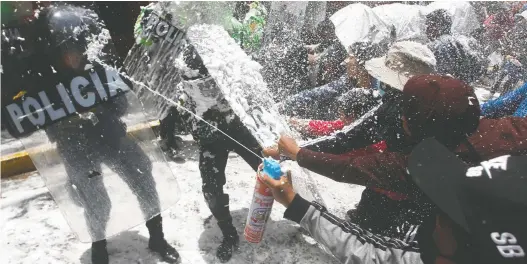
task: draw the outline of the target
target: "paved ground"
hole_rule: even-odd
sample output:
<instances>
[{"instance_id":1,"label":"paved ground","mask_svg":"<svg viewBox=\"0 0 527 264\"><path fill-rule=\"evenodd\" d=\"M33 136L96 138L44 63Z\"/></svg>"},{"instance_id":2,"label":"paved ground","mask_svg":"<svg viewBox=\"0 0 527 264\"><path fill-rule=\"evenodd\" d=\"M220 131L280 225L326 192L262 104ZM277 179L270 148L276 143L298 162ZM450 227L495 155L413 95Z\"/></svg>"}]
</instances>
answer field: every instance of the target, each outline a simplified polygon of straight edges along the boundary
<instances>
[{"instance_id":1,"label":"paved ground","mask_svg":"<svg viewBox=\"0 0 527 264\"><path fill-rule=\"evenodd\" d=\"M22 263L90 263L90 245L80 242L72 232L38 173L33 173L24 179L2 180L1 208L0 213L1 224L0 233L0 254L4 262L13 264ZM215 250L221 240L221 234L204 201L201 190L201 181L198 169L196 147L189 137L185 137L187 160L183 163L170 162L170 166L175 173L179 184L181 198L177 204L163 213L165 232L168 241L178 249L182 256L182 263L216 263ZM264 240L259 244L250 244L242 240L240 250L229 263L337 263L334 258L326 253L309 237L299 231L298 226L282 218L284 208L277 203L274 207ZM231 198L231 209L238 232L242 235L255 180L253 170L240 158L232 153L227 168L227 183L225 187ZM156 255L152 254L147 250L148 234L146 227L141 225L109 239L110 263L161 263ZM342 216L360 199L362 187L338 183L313 174L318 187L330 211Z\"/></svg>"}]
</instances>

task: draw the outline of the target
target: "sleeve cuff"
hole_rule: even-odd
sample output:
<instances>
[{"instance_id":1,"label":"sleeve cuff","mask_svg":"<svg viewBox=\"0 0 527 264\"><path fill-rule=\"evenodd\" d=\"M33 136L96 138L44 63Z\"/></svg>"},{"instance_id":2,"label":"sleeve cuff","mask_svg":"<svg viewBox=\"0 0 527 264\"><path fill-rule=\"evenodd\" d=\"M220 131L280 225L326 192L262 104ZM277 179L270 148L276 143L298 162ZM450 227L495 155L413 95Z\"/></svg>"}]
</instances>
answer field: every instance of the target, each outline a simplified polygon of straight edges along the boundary
<instances>
[{"instance_id":1,"label":"sleeve cuff","mask_svg":"<svg viewBox=\"0 0 527 264\"><path fill-rule=\"evenodd\" d=\"M311 205L312 204L303 198L298 194L296 194L293 200L289 206L286 210L284 214L284 218L288 219L297 223L301 223L300 222L308 210Z\"/></svg>"}]
</instances>

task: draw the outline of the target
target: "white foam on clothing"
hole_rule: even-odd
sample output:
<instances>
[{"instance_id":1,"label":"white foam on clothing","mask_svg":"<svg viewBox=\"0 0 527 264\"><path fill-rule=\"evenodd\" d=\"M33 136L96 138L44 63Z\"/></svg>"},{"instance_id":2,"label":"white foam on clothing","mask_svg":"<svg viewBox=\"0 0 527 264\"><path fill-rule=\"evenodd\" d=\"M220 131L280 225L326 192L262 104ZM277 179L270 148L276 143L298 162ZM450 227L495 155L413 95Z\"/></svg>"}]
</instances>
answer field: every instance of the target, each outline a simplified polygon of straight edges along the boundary
<instances>
[{"instance_id":1,"label":"white foam on clothing","mask_svg":"<svg viewBox=\"0 0 527 264\"><path fill-rule=\"evenodd\" d=\"M262 146L266 147L274 145L282 132L290 132L284 118L275 118L280 115L274 112L273 108L274 102L260 73L261 65L251 59L228 34L221 26L203 24L191 26L188 30L187 34L188 38L202 59L210 74L214 79L234 112L251 131L259 141ZM264 123L259 125L254 115L254 110L259 111L258 115ZM258 105L258 110L253 107Z\"/></svg>"}]
</instances>

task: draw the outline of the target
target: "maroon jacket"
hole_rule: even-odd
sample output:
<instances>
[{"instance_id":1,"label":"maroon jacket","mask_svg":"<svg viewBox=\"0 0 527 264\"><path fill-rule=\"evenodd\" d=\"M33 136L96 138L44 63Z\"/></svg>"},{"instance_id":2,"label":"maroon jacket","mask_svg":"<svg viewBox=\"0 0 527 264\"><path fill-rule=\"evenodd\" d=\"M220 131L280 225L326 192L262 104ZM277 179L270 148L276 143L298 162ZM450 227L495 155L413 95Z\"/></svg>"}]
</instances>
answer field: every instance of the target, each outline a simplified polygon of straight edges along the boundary
<instances>
[{"instance_id":1,"label":"maroon jacket","mask_svg":"<svg viewBox=\"0 0 527 264\"><path fill-rule=\"evenodd\" d=\"M378 188L409 194L414 194L414 185L407 182L407 155L402 153L388 152L381 153L358 157L352 157L316 152L302 148L297 155L298 165L339 182L349 183ZM473 163L505 155L527 155L527 118L508 117L499 119L481 119L478 128L468 139L468 142L461 143L455 151L458 156L466 162Z\"/></svg>"}]
</instances>

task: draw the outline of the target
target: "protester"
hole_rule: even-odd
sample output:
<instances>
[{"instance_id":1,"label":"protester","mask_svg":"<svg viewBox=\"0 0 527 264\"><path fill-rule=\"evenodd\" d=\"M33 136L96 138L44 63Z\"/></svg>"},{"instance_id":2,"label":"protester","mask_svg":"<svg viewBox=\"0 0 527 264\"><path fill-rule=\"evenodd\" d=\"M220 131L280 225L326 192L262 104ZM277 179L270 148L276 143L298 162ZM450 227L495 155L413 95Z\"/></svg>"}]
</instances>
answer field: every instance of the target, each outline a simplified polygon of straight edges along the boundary
<instances>
[{"instance_id":1,"label":"protester","mask_svg":"<svg viewBox=\"0 0 527 264\"><path fill-rule=\"evenodd\" d=\"M364 68L367 72L372 84L371 87L377 91L382 95L382 105L362 121L350 130L339 134L336 137L305 146L305 147L315 151L321 151L336 154L344 153L357 148L362 148L381 141L386 141L390 150L396 150L406 145L403 129L400 122L402 94L401 91L407 79L415 75L422 74L426 74L434 72L436 62L433 53L425 46L416 42L403 41L393 44L388 51L385 56L370 59L364 63Z\"/></svg>"},{"instance_id":2,"label":"protester","mask_svg":"<svg viewBox=\"0 0 527 264\"><path fill-rule=\"evenodd\" d=\"M427 152L429 160L437 160L434 166L423 170L441 170L436 174L428 175L428 173L412 175L415 192L428 196L421 199L428 201L433 211L416 235L419 245L414 241L408 242L368 232L355 223L345 222L327 211L325 207L315 202L309 202L294 192L290 172L279 180L275 180L266 175L261 176L263 181L272 191L274 199L286 207L284 218L294 221L311 234L317 242L323 245L342 263L415 263L432 264L447 263L451 264L472 263L522 263L526 261L525 251L527 244L525 240L527 236L523 224L527 219L527 201L522 194L527 187L527 180L524 176L527 171L527 156L505 156L482 162L480 166L469 168L452 154L448 158L432 152ZM445 162L454 159L456 163L446 167ZM446 180L434 177L442 174ZM507 190L514 190L511 195Z\"/></svg>"},{"instance_id":3,"label":"protester","mask_svg":"<svg viewBox=\"0 0 527 264\"><path fill-rule=\"evenodd\" d=\"M365 67L365 63L371 59L383 56L388 52L393 43L392 44L393 39L379 43L359 42L353 44L350 48L352 55L345 61L347 69L347 73L349 77L354 79L357 87L366 88L380 88L377 80L369 74L368 70ZM399 45L408 45L399 43L400 44L394 45L396 50Z\"/></svg>"},{"instance_id":4,"label":"protester","mask_svg":"<svg viewBox=\"0 0 527 264\"><path fill-rule=\"evenodd\" d=\"M335 134L322 140L318 140L304 147L313 151L329 153L352 157L356 157L363 154L371 154L380 152L375 144L385 144L386 148L379 149L400 152L409 145L408 140L402 127L401 116L401 108L402 95L400 90L408 78L417 74L430 73L434 72L435 60L433 53L424 45L414 42L399 42L392 45L385 56L361 62L370 79L376 81L375 90L383 94L382 104L354 127ZM405 194L383 188L367 187L363 193L363 197L355 210L351 210L348 214L351 219L362 226L376 233L403 238L421 221L416 217L416 205L407 201ZM363 50L364 45L356 45L357 52ZM367 58L364 54L358 58Z\"/></svg>"},{"instance_id":5,"label":"protester","mask_svg":"<svg viewBox=\"0 0 527 264\"><path fill-rule=\"evenodd\" d=\"M449 74L467 83L470 83L478 79L482 74L485 66L483 56L481 52L481 48L475 39L460 35L453 36L451 32L452 24L452 19L446 10L439 9L432 12L426 16L426 32L430 42L428 46L434 53L437 63L436 69L439 74Z\"/></svg>"},{"instance_id":6,"label":"protester","mask_svg":"<svg viewBox=\"0 0 527 264\"><path fill-rule=\"evenodd\" d=\"M328 18L319 23L316 29L316 38L312 41L317 41L316 46L313 50L308 49L309 54L307 58L310 69L309 75L312 85L318 87L307 86L298 90L300 92L290 96L285 100L296 101L288 105L293 106L286 109L280 109L285 115L294 116L298 115L302 118L312 118L328 120L335 119L336 105L332 104L328 102L345 92L348 88L348 84L353 82L354 77L346 76L346 68L341 64L347 56L347 52L338 39L335 34L335 27ZM320 107L314 107L313 103L317 103ZM315 109L324 109L321 111L312 111ZM321 107L324 105L331 107Z\"/></svg>"},{"instance_id":7,"label":"protester","mask_svg":"<svg viewBox=\"0 0 527 264\"><path fill-rule=\"evenodd\" d=\"M501 154L524 154L527 150L527 120L523 118L479 119L480 112L478 100L475 96L471 87L458 80L446 76L430 75L421 75L412 78L407 82L403 91L403 127L413 143L399 153L405 153L421 140L428 137L434 137L461 156L466 162L477 162L482 158L491 158ZM396 152L389 151L379 154L353 159L331 154L317 152L304 148L300 148L292 138L283 135L278 144L281 154L298 161L299 165L338 181L369 186L404 188L401 181L405 174L404 169L404 159L397 158ZM266 149L267 153L276 154L276 150ZM385 166L376 166L383 163Z\"/></svg>"},{"instance_id":8,"label":"protester","mask_svg":"<svg viewBox=\"0 0 527 264\"><path fill-rule=\"evenodd\" d=\"M376 80L370 76L364 67L365 61L377 57L381 56L387 51L387 47L371 43L362 42L354 44L351 49L352 54L344 62L346 69L346 73L336 80L325 85L303 91L287 98L280 103L279 112L285 115L308 119L333 120L337 118L338 109L337 98L353 88L374 88L378 86Z\"/></svg>"},{"instance_id":9,"label":"protester","mask_svg":"<svg viewBox=\"0 0 527 264\"><path fill-rule=\"evenodd\" d=\"M382 141L386 141L390 149L394 150L406 145L400 120L400 112L401 92L404 82L411 76L422 73L432 73L435 69L435 59L433 53L425 46L415 42L399 42L392 45L384 57L372 58L371 54L381 55L384 48L378 45L371 46L373 53L364 44L358 43L352 47L358 59L358 72L365 71L371 88L383 94L381 107L368 118L345 134L339 134L337 138L314 143L305 147L313 150L339 154L346 153L351 150L364 147Z\"/></svg>"},{"instance_id":10,"label":"protester","mask_svg":"<svg viewBox=\"0 0 527 264\"><path fill-rule=\"evenodd\" d=\"M402 121L405 133L408 137L405 145L396 151L392 149L381 153L358 157L351 157L313 151L306 148L300 148L292 138L283 135L278 144L280 153L298 162L300 166L340 182L357 184L372 188L378 188L403 194L412 197L412 193L406 180L406 156L412 148L424 138L433 137L448 147L467 162L479 162L483 159L491 158L506 154L521 155L527 153L527 120L523 118L484 119L480 122L479 117L480 113L478 101L471 87L458 80L449 77L433 75L421 75L412 78L404 85L402 108L403 114ZM270 155L277 155L276 150L268 149L263 152ZM423 210L419 204L413 209ZM418 213L412 215L423 215Z\"/></svg>"},{"instance_id":11,"label":"protester","mask_svg":"<svg viewBox=\"0 0 527 264\"><path fill-rule=\"evenodd\" d=\"M335 27L328 16L318 26L313 40L320 44L315 50L316 54L308 54L303 44L304 37L285 23L277 23L262 42L267 3L253 2L250 6L239 1L235 11L231 35L247 52L251 52L263 65L262 74L269 85L272 96L283 101L279 105L280 113L291 116L291 124L310 137L326 136L301 147L289 136L281 136L276 149L263 150L266 155L276 157L281 155L298 162L300 166L339 182L362 185L366 188L356 209L348 211L346 222L335 217L319 204L307 201L294 192L290 175L274 180L264 176L263 181L272 188L275 199L287 208L284 217L296 222L311 233L316 240L327 247L342 263L500 263L508 261L497 256L523 257L525 248L499 244L513 241L505 232L511 223L517 224L511 214L518 213L524 220L527 204L523 201L485 198L489 190L501 186L500 192L491 198L506 196L507 188L525 188L524 183L501 185L500 178L512 171L527 171L527 84L513 91L514 85L525 78L526 53L527 11L519 12L515 19L506 9L491 15L485 22L486 34L496 40L491 49L503 49L505 59L491 92L506 91L500 97L480 105L471 85L482 76L485 60L480 46L470 37L452 35L452 20L446 10L436 10L426 16L426 32L430 42L427 46L408 41L393 43L395 37L380 43L358 42L349 47L350 56L335 35ZM194 113L203 110L200 117L218 128L213 128L173 105L160 124L161 148L177 155L181 139L174 135L176 131L190 131L199 148L199 168L203 183L202 189L205 200L224 237L216 253L221 262L229 261L240 240L229 209L229 196L222 187L226 184L225 168L231 151L237 152L255 171L262 160L253 153L261 153L262 149L254 136L230 107L192 45L185 47L185 66L188 71L176 80L168 76L178 70L162 72L159 76L182 94L180 103ZM141 160L148 160L142 150L133 146L135 157L103 150L126 135L117 112L100 117L100 124L108 124L106 139L89 139L73 153L67 153L68 142L84 135L93 136L89 128L76 127L66 130L72 137L59 137L64 131L48 129L50 140L56 143L58 153L66 162L67 177L76 182L77 170L87 170L91 164L76 162L88 156L113 156L110 161L122 167L121 177L141 177L144 184L137 192L145 192L154 182L151 173L151 164L142 164ZM8 29L1 40L10 42L11 49L2 48L2 104L23 95L11 89L30 80L35 83L37 70L25 75L27 65L50 72L43 42L20 38L17 30ZM428 138L435 139L472 167L462 183L446 185L430 176L415 175L407 170L411 151ZM446 196L458 198L463 205L473 205L491 219L496 229L481 231L472 211L463 212L467 219L461 220L425 185L429 183L444 191ZM161 216L157 215L146 223L150 235L149 248L168 262L176 262L180 255L164 238ZM115 23L121 13L126 20L139 11L137 4L94 4L103 8L104 19ZM120 38L117 51L124 58L133 42L131 27L125 24L109 27L112 38ZM105 239L92 244L92 263L109 263ZM315 89L308 85L308 64L321 66ZM335 13L342 3L328 3L328 13ZM49 18L46 10L34 20L37 24ZM138 24L145 23L150 13L141 13ZM479 203L478 199L489 203L496 214ZM39 28L19 27L39 35ZM465 176L467 167L451 175ZM32 13L25 9L18 11L32 18ZM15 71L23 72L24 78L16 79ZM122 6L121 12L114 13L111 7ZM92 159L99 167L103 160L99 157ZM210 91L214 98L204 95L203 90ZM138 173L129 168L142 166ZM142 210L146 210L144 202L139 201ZM496 158L503 155L514 155L509 158ZM102 185L101 178L92 181ZM101 199L106 199L107 194L100 193ZM465 220L471 220L468 231ZM86 215L87 222L96 223ZM381 104L376 94L382 95ZM108 219L97 219L105 224Z\"/></svg>"},{"instance_id":12,"label":"protester","mask_svg":"<svg viewBox=\"0 0 527 264\"><path fill-rule=\"evenodd\" d=\"M430 49L423 45L416 42L408 41L401 41L392 45L385 56L373 58L365 62L365 68L371 76L382 83L378 87L381 92L391 89L402 90L407 80L412 76L422 74L428 74L434 72L437 64L435 56Z\"/></svg>"},{"instance_id":13,"label":"protester","mask_svg":"<svg viewBox=\"0 0 527 264\"><path fill-rule=\"evenodd\" d=\"M347 76L341 76L339 79L325 85L318 87L306 90L285 98L286 99L278 104L278 110L281 114L298 118L308 118L326 120L334 120L337 116L337 109L338 105L334 103L335 99L347 91L351 88L348 84L349 80Z\"/></svg>"}]
</instances>

